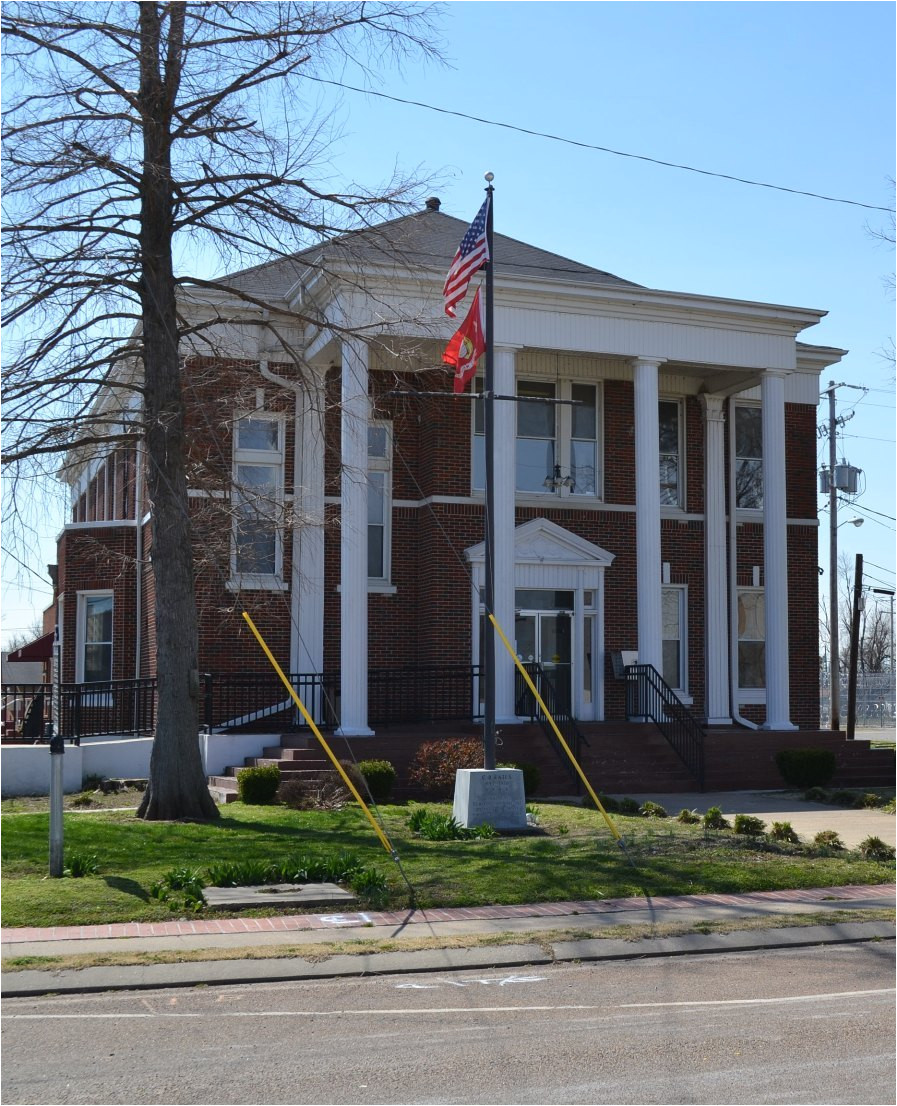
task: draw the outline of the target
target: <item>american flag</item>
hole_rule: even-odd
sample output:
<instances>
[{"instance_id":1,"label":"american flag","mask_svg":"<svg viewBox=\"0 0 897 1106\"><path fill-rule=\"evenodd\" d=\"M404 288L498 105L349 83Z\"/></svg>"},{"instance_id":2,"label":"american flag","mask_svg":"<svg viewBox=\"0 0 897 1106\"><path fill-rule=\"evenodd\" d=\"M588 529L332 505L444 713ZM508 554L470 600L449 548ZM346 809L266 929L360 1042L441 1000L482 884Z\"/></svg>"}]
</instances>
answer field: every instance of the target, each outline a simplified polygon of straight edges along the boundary
<instances>
[{"instance_id":1,"label":"american flag","mask_svg":"<svg viewBox=\"0 0 897 1106\"><path fill-rule=\"evenodd\" d=\"M444 285L443 293L446 314L455 318L455 307L465 296L471 277L489 261L486 233L486 224L490 201L488 195L476 217L466 232L454 257Z\"/></svg>"}]
</instances>

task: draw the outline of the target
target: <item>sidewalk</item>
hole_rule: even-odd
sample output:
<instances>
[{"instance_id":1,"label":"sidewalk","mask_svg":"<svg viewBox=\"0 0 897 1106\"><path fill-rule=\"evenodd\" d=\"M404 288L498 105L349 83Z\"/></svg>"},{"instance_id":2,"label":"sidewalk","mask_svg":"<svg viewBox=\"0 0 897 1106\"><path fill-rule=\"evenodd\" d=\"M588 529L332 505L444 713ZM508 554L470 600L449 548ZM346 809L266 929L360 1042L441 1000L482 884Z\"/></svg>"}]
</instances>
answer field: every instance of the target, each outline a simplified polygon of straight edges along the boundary
<instances>
[{"instance_id":1,"label":"sidewalk","mask_svg":"<svg viewBox=\"0 0 897 1106\"><path fill-rule=\"evenodd\" d=\"M10 973L2 976L2 996L226 984L389 973L481 969L554 963L563 960L595 960L732 951L894 938L894 924L882 921L800 926L800 916L837 910L894 909L895 885L773 891L741 895L718 894L448 909L236 919L202 919L165 923L8 930L2 932L3 957L56 956L77 953L145 952L252 949L254 958ZM713 934L628 939L591 937L610 925L661 927L671 922L686 923L758 919L773 916L794 917L795 927ZM284 947L341 941L392 941L411 938L444 940L447 947L333 956L322 960L280 955ZM468 948L449 947L456 936L521 934L520 943ZM571 930L573 939L564 939L557 931Z\"/></svg>"}]
</instances>

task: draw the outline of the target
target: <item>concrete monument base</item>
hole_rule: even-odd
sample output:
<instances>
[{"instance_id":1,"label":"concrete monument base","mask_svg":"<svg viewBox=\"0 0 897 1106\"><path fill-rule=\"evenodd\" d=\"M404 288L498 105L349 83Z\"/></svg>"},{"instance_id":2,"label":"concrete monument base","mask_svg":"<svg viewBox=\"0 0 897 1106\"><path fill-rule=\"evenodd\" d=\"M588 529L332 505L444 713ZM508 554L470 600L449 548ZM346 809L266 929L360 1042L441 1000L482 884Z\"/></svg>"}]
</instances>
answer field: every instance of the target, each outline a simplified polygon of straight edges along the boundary
<instances>
[{"instance_id":1,"label":"concrete monument base","mask_svg":"<svg viewBox=\"0 0 897 1106\"><path fill-rule=\"evenodd\" d=\"M527 829L523 772L518 769L460 769L456 773L453 813L454 819L467 829L487 823L499 830L523 830Z\"/></svg>"}]
</instances>

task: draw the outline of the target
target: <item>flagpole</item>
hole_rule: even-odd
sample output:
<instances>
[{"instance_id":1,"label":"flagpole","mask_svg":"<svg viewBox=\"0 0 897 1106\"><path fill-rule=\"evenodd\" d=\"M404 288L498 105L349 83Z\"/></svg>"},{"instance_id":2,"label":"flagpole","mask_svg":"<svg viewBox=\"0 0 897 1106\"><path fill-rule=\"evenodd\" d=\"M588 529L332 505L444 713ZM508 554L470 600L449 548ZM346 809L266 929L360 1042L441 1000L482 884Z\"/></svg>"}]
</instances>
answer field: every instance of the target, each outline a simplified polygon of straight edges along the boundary
<instances>
[{"instance_id":1,"label":"flagpole","mask_svg":"<svg viewBox=\"0 0 897 1106\"><path fill-rule=\"evenodd\" d=\"M486 194L489 200L486 224L486 237L488 256L486 270L485 335L486 344L485 357L484 433L486 471L485 476L485 529L484 558L485 570L484 593L485 622L482 659L485 679L484 698L484 769L496 768L496 681L495 630L489 615L494 615L495 566L494 557L494 353L493 330L494 282L493 221L493 174L488 172L484 175L487 182Z\"/></svg>"}]
</instances>

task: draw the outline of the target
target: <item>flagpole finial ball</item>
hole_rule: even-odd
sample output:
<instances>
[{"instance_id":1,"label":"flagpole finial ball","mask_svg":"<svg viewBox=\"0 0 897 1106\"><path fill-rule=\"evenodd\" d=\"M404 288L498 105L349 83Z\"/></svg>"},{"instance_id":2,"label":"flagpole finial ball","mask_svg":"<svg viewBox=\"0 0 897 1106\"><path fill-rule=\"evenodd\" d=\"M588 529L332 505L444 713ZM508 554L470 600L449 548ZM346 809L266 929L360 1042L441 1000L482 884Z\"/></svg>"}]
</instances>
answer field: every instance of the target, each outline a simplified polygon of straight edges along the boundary
<instances>
[{"instance_id":1,"label":"flagpole finial ball","mask_svg":"<svg viewBox=\"0 0 897 1106\"><path fill-rule=\"evenodd\" d=\"M490 183L494 180L494 175L491 171L487 171L484 175L485 180Z\"/></svg>"}]
</instances>

